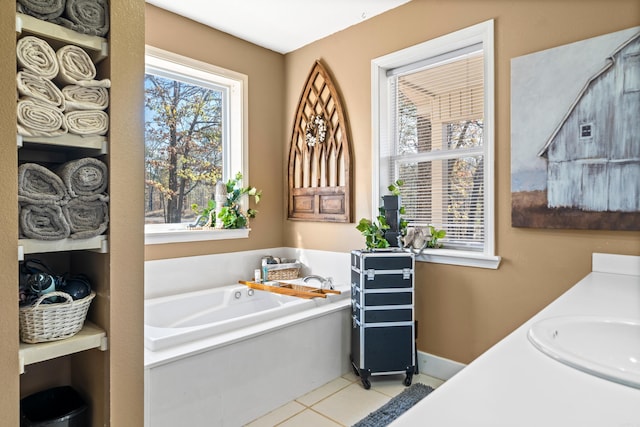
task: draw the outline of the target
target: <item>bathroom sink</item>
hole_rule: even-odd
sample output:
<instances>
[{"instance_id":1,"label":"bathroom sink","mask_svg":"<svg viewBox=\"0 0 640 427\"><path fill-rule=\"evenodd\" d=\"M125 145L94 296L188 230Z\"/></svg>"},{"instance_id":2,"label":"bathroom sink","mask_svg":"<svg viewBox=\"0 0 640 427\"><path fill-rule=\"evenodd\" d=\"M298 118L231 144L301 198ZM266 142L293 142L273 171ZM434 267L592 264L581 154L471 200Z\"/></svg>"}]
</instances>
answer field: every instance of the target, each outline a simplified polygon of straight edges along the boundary
<instances>
[{"instance_id":1,"label":"bathroom sink","mask_svg":"<svg viewBox=\"0 0 640 427\"><path fill-rule=\"evenodd\" d=\"M599 317L564 316L545 319L532 325L528 334L529 341L540 351L558 361L572 367L593 375L612 381L640 389L640 320L629 320Z\"/></svg>"}]
</instances>

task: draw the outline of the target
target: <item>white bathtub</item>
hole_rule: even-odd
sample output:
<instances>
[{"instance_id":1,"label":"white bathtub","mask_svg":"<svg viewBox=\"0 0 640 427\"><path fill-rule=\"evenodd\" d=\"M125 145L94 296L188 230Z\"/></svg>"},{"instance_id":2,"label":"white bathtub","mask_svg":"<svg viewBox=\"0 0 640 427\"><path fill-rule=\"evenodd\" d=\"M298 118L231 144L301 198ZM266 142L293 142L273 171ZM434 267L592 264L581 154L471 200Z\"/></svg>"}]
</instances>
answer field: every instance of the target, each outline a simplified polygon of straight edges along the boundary
<instances>
[{"instance_id":1,"label":"white bathtub","mask_svg":"<svg viewBox=\"0 0 640 427\"><path fill-rule=\"evenodd\" d=\"M343 294L326 298L302 299L257 290L252 292L245 285L232 285L145 300L145 425L151 427L185 425L240 426L341 375L349 370L348 356L349 352L350 304L348 284L339 287Z\"/></svg>"},{"instance_id":2,"label":"white bathtub","mask_svg":"<svg viewBox=\"0 0 640 427\"><path fill-rule=\"evenodd\" d=\"M316 301L251 289L244 285L231 285L206 290L152 299L145 301L145 347L154 351L164 349L210 336L216 335L275 319L317 306Z\"/></svg>"}]
</instances>

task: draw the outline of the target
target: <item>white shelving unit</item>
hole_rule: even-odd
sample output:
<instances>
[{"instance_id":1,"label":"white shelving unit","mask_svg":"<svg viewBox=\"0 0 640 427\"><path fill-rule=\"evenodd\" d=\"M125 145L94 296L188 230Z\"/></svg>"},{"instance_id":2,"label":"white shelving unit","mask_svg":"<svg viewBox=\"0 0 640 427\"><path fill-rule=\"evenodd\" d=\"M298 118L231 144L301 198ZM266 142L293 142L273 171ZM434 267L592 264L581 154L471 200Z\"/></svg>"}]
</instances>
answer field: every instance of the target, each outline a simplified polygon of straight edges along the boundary
<instances>
[{"instance_id":1,"label":"white shelving unit","mask_svg":"<svg viewBox=\"0 0 640 427\"><path fill-rule=\"evenodd\" d=\"M85 322L82 330L72 337L63 340L34 344L20 343L19 358L19 363L20 375L25 372L25 366L31 364L48 360L82 351L93 349L98 349L105 352L108 348L107 338L104 330L89 322Z\"/></svg>"},{"instance_id":2,"label":"white shelving unit","mask_svg":"<svg viewBox=\"0 0 640 427\"><path fill-rule=\"evenodd\" d=\"M87 239L65 239L50 241L30 239L18 239L19 251L19 261L24 260L24 254L44 253L68 251L83 250L90 250L102 253L108 253L108 241L106 235L102 235Z\"/></svg>"},{"instance_id":3,"label":"white shelving unit","mask_svg":"<svg viewBox=\"0 0 640 427\"><path fill-rule=\"evenodd\" d=\"M100 155L107 154L107 136L83 136L71 134L54 137L36 137L17 135L17 147L21 148L25 147L51 149L49 150L73 149L82 150L93 155Z\"/></svg>"},{"instance_id":4,"label":"white shelving unit","mask_svg":"<svg viewBox=\"0 0 640 427\"><path fill-rule=\"evenodd\" d=\"M17 146L20 150L20 160L36 161L65 162L69 157L98 156L108 153L108 136L83 136L68 134L59 137L29 137L17 135ZM49 360L92 349L107 350L107 338L105 330L90 322L86 321L81 331L72 337L56 341L35 344L19 343L19 366L20 374L24 374L26 365ZM31 35L45 39L55 50L69 43L83 48L96 64L108 57L108 43L105 38L87 35L17 12L16 17L16 37ZM103 253L108 253L108 243L107 236L102 235L87 239L65 239L53 241L18 239L18 260L23 261L25 255L30 254L88 250Z\"/></svg>"}]
</instances>

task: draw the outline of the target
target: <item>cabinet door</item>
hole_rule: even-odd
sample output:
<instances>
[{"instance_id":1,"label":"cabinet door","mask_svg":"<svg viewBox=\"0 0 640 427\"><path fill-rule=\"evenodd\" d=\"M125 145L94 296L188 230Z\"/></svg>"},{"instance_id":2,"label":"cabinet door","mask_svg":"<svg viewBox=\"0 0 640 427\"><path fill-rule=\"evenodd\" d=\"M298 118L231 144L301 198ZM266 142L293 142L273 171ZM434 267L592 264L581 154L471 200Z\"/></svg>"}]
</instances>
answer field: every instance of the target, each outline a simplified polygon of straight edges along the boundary
<instances>
[{"instance_id":1,"label":"cabinet door","mask_svg":"<svg viewBox=\"0 0 640 427\"><path fill-rule=\"evenodd\" d=\"M404 371L409 367L414 365L413 361L414 355L414 346L413 325L407 325L403 326L364 327L364 369L370 369L372 373Z\"/></svg>"}]
</instances>

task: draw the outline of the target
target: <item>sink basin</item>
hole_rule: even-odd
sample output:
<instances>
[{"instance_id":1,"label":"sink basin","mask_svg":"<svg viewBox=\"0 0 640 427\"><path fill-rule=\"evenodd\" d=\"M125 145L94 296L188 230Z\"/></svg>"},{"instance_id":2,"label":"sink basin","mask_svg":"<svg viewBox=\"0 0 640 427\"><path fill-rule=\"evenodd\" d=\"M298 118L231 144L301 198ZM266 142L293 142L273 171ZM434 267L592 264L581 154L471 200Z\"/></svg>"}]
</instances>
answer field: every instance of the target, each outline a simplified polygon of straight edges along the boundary
<instances>
[{"instance_id":1,"label":"sink basin","mask_svg":"<svg viewBox=\"0 0 640 427\"><path fill-rule=\"evenodd\" d=\"M640 389L640 320L630 320L596 317L563 316L545 319L533 324L529 330L528 337L531 343L543 353L564 364L599 377Z\"/></svg>"}]
</instances>

